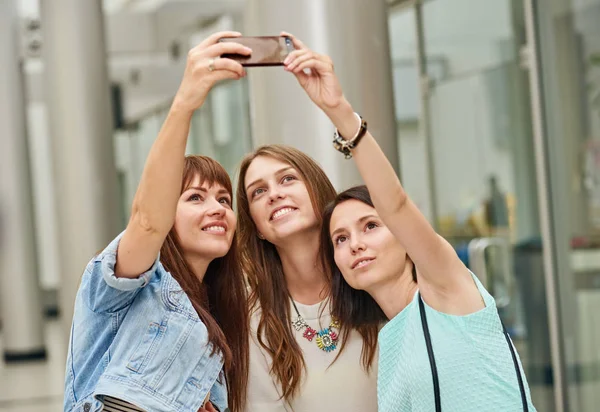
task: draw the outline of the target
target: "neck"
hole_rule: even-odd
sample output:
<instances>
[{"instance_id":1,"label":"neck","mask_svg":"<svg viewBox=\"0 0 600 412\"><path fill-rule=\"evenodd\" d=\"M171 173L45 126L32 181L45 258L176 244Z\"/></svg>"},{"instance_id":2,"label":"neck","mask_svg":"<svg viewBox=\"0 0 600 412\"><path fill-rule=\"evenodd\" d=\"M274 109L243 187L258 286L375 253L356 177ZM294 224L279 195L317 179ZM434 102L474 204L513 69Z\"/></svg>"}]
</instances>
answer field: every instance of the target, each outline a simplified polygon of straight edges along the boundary
<instances>
[{"instance_id":1,"label":"neck","mask_svg":"<svg viewBox=\"0 0 600 412\"><path fill-rule=\"evenodd\" d=\"M300 303L309 305L317 303L323 300L327 294L327 283L325 275L318 260L319 246L319 231L310 231L312 232L303 234L294 239L287 239L285 244L276 246L279 255L281 260L284 274L289 292L292 298Z\"/></svg>"},{"instance_id":2,"label":"neck","mask_svg":"<svg viewBox=\"0 0 600 412\"><path fill-rule=\"evenodd\" d=\"M383 311L388 319L392 319L404 309L411 301L417 289L417 283L412 280L412 264L407 264L400 277L395 277L389 281L378 285L367 292L372 296Z\"/></svg>"},{"instance_id":3,"label":"neck","mask_svg":"<svg viewBox=\"0 0 600 412\"><path fill-rule=\"evenodd\" d=\"M190 266L196 277L201 283L205 275L208 267L212 259L207 259L199 256L195 256L187 259L188 263Z\"/></svg>"}]
</instances>

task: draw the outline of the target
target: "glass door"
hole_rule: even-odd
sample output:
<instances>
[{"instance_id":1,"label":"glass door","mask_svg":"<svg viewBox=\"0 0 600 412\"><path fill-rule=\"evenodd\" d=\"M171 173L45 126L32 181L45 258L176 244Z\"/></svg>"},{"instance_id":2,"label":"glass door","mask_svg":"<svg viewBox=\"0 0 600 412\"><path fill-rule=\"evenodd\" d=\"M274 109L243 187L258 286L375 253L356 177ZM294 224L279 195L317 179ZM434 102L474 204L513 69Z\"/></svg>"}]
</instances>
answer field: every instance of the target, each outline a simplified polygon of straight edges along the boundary
<instances>
[{"instance_id":1,"label":"glass door","mask_svg":"<svg viewBox=\"0 0 600 412\"><path fill-rule=\"evenodd\" d=\"M528 0L532 8L531 24L536 27L539 46L537 56L540 66L540 83L543 96L543 127L546 135L551 194L554 257L556 269L556 292L561 332L560 336L565 368L565 411L597 411L600 404L600 0L580 0L550 1Z\"/></svg>"},{"instance_id":2,"label":"glass door","mask_svg":"<svg viewBox=\"0 0 600 412\"><path fill-rule=\"evenodd\" d=\"M526 43L525 7L522 0L433 0L425 2L419 1L393 9L390 14L390 37L396 94L401 172L408 191L443 236L451 242L463 260L479 277L496 300L502 318L520 354L530 386L534 403L539 411L559 411L555 404L555 383L548 312L553 306L548 303L546 278L549 274L544 259L544 248L550 247L542 239L538 187L528 64L524 50ZM415 102L415 91L410 88L411 82L419 86Z\"/></svg>"}]
</instances>

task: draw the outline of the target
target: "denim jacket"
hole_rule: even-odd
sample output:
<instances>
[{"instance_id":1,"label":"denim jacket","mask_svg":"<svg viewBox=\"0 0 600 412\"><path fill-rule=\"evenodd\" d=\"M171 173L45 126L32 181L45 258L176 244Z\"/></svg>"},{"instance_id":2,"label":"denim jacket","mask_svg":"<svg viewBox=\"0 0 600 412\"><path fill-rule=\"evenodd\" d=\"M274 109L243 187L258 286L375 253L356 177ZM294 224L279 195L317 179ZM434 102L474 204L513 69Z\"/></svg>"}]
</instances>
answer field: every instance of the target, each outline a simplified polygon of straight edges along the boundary
<instances>
[{"instance_id":1,"label":"denim jacket","mask_svg":"<svg viewBox=\"0 0 600 412\"><path fill-rule=\"evenodd\" d=\"M212 404L222 412L228 407L222 356L217 352L212 356L206 328L178 283L165 269L157 258L151 269L135 279L117 278L114 271L120 235L100 254L91 260L85 269L77 295L67 358L64 403L64 411L91 412L101 410L103 395L109 395L132 403L148 411L197 412L209 392Z\"/></svg>"}]
</instances>

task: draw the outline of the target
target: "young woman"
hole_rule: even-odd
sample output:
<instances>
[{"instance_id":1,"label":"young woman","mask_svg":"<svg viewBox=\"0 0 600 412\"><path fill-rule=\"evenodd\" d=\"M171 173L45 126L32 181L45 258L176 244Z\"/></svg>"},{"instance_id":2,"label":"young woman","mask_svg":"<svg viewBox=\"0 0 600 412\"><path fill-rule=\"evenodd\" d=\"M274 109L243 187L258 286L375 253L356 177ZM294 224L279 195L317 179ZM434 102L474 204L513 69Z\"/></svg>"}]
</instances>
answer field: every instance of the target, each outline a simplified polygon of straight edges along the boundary
<instances>
[{"instance_id":1,"label":"young woman","mask_svg":"<svg viewBox=\"0 0 600 412\"><path fill-rule=\"evenodd\" d=\"M337 268L333 276L333 315L339 319L342 328L373 325L389 319L379 334L380 352L378 386L379 411L507 411L534 410L520 362L512 344L501 323L494 300L463 264L449 243L439 236L407 196L392 167L362 120L345 99L329 58L315 54L296 39L297 50L291 54L285 68L296 74L310 98L329 116L336 128L336 147L347 156L352 156L368 188L355 188L340 194L324 214L322 241L328 247L329 263Z\"/></svg>"},{"instance_id":2,"label":"young woman","mask_svg":"<svg viewBox=\"0 0 600 412\"><path fill-rule=\"evenodd\" d=\"M250 368L246 411L274 412L279 411L312 412L318 410L345 411L376 411L376 331L350 330L343 336L344 351L340 352L341 337L337 337L341 326L330 314L329 290L330 268L321 265L319 240L323 211L326 204L335 198L335 190L322 170L310 157L291 147L273 145L262 147L245 158L241 164L237 192L239 235L243 267L250 286L251 323Z\"/></svg>"},{"instance_id":3,"label":"young woman","mask_svg":"<svg viewBox=\"0 0 600 412\"><path fill-rule=\"evenodd\" d=\"M241 35L233 32L215 33L190 52L184 76L166 120L149 154L133 204L131 218L125 231L87 265L77 296L67 363L64 405L65 411L174 411L183 412L241 410L246 394L248 363L248 320L245 283L238 262L235 246L236 219L232 209L232 186L226 171L215 160L200 156L184 157L192 113L202 105L210 89L221 80L238 79L244 75L243 67L233 60L217 57L225 53L249 54L250 50L234 43L218 43L219 38Z\"/></svg>"}]
</instances>

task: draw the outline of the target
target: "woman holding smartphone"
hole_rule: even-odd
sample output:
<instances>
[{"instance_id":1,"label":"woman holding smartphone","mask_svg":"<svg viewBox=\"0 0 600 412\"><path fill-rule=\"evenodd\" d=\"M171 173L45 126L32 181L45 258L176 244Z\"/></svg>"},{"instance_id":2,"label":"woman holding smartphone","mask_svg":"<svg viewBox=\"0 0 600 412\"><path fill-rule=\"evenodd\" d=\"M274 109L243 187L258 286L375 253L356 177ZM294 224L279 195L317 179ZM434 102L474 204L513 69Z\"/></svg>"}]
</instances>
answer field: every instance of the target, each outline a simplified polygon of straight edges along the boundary
<instances>
[{"instance_id":1,"label":"woman holding smartphone","mask_svg":"<svg viewBox=\"0 0 600 412\"><path fill-rule=\"evenodd\" d=\"M238 62L218 57L225 53L249 54L251 50L234 43L218 43L219 38L241 35L234 32L215 33L190 51L183 79L163 126L149 154L133 203L130 220L125 231L87 265L77 295L67 362L64 402L64 411L146 411L183 412L241 410L246 397L248 365L248 320L245 282L239 265L235 242L236 219L232 207L232 186L226 171L214 160L201 156L184 156L192 115L203 104L210 89L221 80L241 78L246 73Z\"/></svg>"},{"instance_id":2,"label":"woman holding smartphone","mask_svg":"<svg viewBox=\"0 0 600 412\"><path fill-rule=\"evenodd\" d=\"M405 411L535 411L517 352L502 325L494 300L477 279L463 264L449 243L436 233L405 192L392 167L374 138L368 131L366 121L356 114L344 97L330 58L316 54L294 38L296 49L286 60L285 69L293 73L312 101L326 113L336 128L333 145L346 156L353 157L366 185L341 193L325 211L321 243L328 246L326 262L335 269L332 278L332 315L339 319L342 329L369 326L376 329L382 321L390 320L379 333L379 348L378 403L380 412Z\"/></svg>"}]
</instances>

